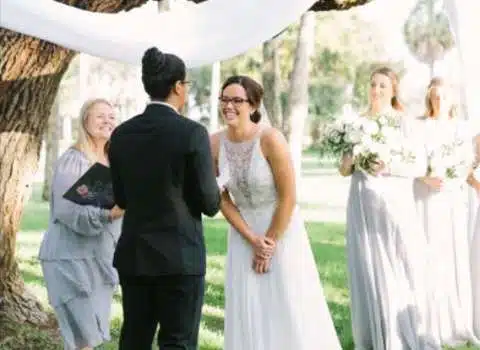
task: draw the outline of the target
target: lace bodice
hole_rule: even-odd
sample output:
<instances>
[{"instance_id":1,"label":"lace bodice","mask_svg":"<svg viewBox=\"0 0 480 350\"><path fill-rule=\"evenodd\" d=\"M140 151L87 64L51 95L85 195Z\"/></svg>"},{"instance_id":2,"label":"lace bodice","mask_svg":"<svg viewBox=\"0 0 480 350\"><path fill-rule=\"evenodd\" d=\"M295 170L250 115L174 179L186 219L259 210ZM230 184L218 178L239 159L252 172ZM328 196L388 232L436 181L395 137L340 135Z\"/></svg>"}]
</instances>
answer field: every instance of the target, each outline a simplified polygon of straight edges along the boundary
<instances>
[{"instance_id":1,"label":"lace bodice","mask_svg":"<svg viewBox=\"0 0 480 350\"><path fill-rule=\"evenodd\" d=\"M222 133L220 140L219 161L219 168L221 172L228 165L230 176L230 180L227 185L229 191L239 209L250 209L274 205L277 197L273 175L270 167L262 152L260 145L260 137L262 130L260 130L255 138L251 140L243 142L233 142L228 140L226 133Z\"/></svg>"}]
</instances>

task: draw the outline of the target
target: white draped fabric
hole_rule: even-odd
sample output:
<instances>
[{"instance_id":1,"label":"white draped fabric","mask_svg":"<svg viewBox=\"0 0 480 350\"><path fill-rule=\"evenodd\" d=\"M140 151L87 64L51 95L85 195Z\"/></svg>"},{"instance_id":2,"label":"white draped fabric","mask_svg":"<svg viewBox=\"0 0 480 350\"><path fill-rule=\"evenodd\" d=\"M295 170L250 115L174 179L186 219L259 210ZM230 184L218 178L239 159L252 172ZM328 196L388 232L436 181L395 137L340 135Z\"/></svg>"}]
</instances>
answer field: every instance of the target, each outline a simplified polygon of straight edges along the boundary
<instances>
[{"instance_id":1,"label":"white draped fabric","mask_svg":"<svg viewBox=\"0 0 480 350\"><path fill-rule=\"evenodd\" d=\"M480 33L480 2L468 0L445 0L445 8L449 17L451 26L459 53L461 73L462 72L460 91L462 102L466 116L470 123L474 135L480 133L480 90L478 86L480 81L480 52L478 49L478 33ZM471 255L471 259L474 305L474 329L478 339L480 336L480 218L479 201L476 193L472 190L469 195L469 227Z\"/></svg>"},{"instance_id":2,"label":"white draped fabric","mask_svg":"<svg viewBox=\"0 0 480 350\"><path fill-rule=\"evenodd\" d=\"M105 58L133 64L139 64L143 53L149 46L157 46L161 51L174 53L183 58L189 67L196 67L232 57L260 44L273 36L298 19L316 0L210 0L200 4L187 6L163 13L153 12L144 16L135 16L134 10L118 14L95 13L79 9L50 0L1 0L0 26L15 31L48 41L70 49Z\"/></svg>"}]
</instances>

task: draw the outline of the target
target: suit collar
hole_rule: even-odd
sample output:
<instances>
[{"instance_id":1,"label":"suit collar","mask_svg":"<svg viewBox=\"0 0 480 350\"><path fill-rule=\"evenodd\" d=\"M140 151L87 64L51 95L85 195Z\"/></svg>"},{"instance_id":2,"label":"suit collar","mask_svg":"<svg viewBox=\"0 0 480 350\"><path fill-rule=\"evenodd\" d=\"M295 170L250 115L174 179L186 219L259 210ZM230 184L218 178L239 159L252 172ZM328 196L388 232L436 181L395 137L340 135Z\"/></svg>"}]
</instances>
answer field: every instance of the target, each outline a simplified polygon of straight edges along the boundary
<instances>
[{"instance_id":1,"label":"suit collar","mask_svg":"<svg viewBox=\"0 0 480 350\"><path fill-rule=\"evenodd\" d=\"M159 105L166 106L172 109L178 114L179 114L179 112L176 107L166 102L160 101L151 101L146 104L148 105Z\"/></svg>"},{"instance_id":2,"label":"suit collar","mask_svg":"<svg viewBox=\"0 0 480 350\"><path fill-rule=\"evenodd\" d=\"M177 116L180 115L173 107L167 104L161 103L148 103L144 112L145 115L175 115Z\"/></svg>"}]
</instances>

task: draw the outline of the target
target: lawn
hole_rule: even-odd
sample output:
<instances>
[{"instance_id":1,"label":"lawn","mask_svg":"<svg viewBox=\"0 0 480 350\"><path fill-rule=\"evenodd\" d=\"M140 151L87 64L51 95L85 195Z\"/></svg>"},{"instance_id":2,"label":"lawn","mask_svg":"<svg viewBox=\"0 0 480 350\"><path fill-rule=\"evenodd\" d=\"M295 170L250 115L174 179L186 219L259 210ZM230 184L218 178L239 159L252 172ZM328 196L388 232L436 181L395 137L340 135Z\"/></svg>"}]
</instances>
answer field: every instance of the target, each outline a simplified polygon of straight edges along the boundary
<instances>
[{"instance_id":1,"label":"lawn","mask_svg":"<svg viewBox=\"0 0 480 350\"><path fill-rule=\"evenodd\" d=\"M350 321L344 246L344 225L332 223L308 223L307 227L324 289L337 331L341 339L343 349L349 350L353 348L350 326ZM205 230L208 253L208 262L207 283L200 337L200 350L221 350L223 339L224 296L223 292L224 266L226 251L226 234L227 226L224 220L206 220ZM35 191L32 199L27 205L22 222L21 231L18 236L18 259L22 273L28 287L41 301L48 309L46 290L43 283L41 269L36 257L43 232L46 228L48 216L48 205L39 200L39 191ZM62 346L57 332L35 329L24 326L16 328L11 337L4 340L0 345L0 350L61 350ZM116 293L114 300L112 318L112 341L102 349L116 349L121 319L120 295Z\"/></svg>"}]
</instances>

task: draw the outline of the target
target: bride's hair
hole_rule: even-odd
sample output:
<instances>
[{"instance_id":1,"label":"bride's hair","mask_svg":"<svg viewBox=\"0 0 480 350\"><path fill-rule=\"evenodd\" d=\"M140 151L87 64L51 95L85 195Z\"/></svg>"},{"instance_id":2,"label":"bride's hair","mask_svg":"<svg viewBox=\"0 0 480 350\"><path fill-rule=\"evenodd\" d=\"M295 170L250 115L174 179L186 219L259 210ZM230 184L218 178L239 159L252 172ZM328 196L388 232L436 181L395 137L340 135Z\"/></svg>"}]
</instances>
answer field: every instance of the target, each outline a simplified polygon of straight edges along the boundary
<instances>
[{"instance_id":1,"label":"bride's hair","mask_svg":"<svg viewBox=\"0 0 480 350\"><path fill-rule=\"evenodd\" d=\"M151 99L160 100L164 100L167 98L175 84L179 81L185 81L186 75L186 66L182 59L173 54L163 53L155 47L150 47L144 54L142 60L142 81L146 92L150 97Z\"/></svg>"},{"instance_id":2,"label":"bride's hair","mask_svg":"<svg viewBox=\"0 0 480 350\"><path fill-rule=\"evenodd\" d=\"M264 93L264 89L260 84L250 77L238 75L229 77L224 83L221 89L222 93L228 85L236 84L240 85L244 88L249 103L255 110L250 117L251 121L258 124L261 120L262 116L259 110L261 105Z\"/></svg>"},{"instance_id":3,"label":"bride's hair","mask_svg":"<svg viewBox=\"0 0 480 350\"><path fill-rule=\"evenodd\" d=\"M400 101L398 96L399 92L399 81L398 76L391 68L384 66L385 67L380 67L372 71L371 75L370 76L370 81L375 75L380 74L386 76L390 79L392 86L393 94L392 98L391 103L392 108L398 111L402 111L405 109L404 108Z\"/></svg>"}]
</instances>

